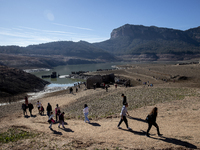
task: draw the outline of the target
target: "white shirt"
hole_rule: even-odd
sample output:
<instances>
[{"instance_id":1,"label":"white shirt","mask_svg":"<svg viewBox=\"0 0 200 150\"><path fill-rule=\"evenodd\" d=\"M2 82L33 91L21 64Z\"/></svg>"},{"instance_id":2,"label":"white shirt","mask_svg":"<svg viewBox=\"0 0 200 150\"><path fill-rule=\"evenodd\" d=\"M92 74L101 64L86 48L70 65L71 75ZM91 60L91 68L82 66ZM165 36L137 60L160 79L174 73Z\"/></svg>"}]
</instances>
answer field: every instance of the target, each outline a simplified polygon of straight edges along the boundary
<instances>
[{"instance_id":1,"label":"white shirt","mask_svg":"<svg viewBox=\"0 0 200 150\"><path fill-rule=\"evenodd\" d=\"M41 107L41 103L39 102L37 102L37 107Z\"/></svg>"},{"instance_id":2,"label":"white shirt","mask_svg":"<svg viewBox=\"0 0 200 150\"><path fill-rule=\"evenodd\" d=\"M89 108L87 107L83 109L83 113L88 113L89 112Z\"/></svg>"},{"instance_id":3,"label":"white shirt","mask_svg":"<svg viewBox=\"0 0 200 150\"><path fill-rule=\"evenodd\" d=\"M49 118L50 121L54 116L54 114L52 114Z\"/></svg>"}]
</instances>

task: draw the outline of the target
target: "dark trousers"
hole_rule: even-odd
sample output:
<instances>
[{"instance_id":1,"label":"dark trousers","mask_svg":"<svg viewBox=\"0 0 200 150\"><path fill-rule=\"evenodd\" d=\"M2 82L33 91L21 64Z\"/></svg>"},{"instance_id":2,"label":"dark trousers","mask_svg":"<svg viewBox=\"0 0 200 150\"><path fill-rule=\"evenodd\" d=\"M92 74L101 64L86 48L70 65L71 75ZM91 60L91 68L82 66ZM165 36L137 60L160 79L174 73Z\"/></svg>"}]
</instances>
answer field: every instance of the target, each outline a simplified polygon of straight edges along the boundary
<instances>
[{"instance_id":1,"label":"dark trousers","mask_svg":"<svg viewBox=\"0 0 200 150\"><path fill-rule=\"evenodd\" d=\"M30 114L32 117L32 109L29 109Z\"/></svg>"},{"instance_id":2,"label":"dark trousers","mask_svg":"<svg viewBox=\"0 0 200 150\"><path fill-rule=\"evenodd\" d=\"M157 129L157 134L159 135L160 134L159 129L159 127L156 122L154 123L148 123L147 135L148 133L149 135L149 132L153 124Z\"/></svg>"},{"instance_id":3,"label":"dark trousers","mask_svg":"<svg viewBox=\"0 0 200 150\"><path fill-rule=\"evenodd\" d=\"M47 114L50 118L50 111L47 111Z\"/></svg>"},{"instance_id":4,"label":"dark trousers","mask_svg":"<svg viewBox=\"0 0 200 150\"><path fill-rule=\"evenodd\" d=\"M124 120L125 123L127 128L128 128L128 122L125 115L124 117L123 115L123 120L122 117L118 125L118 128Z\"/></svg>"},{"instance_id":5,"label":"dark trousers","mask_svg":"<svg viewBox=\"0 0 200 150\"><path fill-rule=\"evenodd\" d=\"M23 113L25 117L25 113L27 116L27 112L26 109L23 109Z\"/></svg>"},{"instance_id":6,"label":"dark trousers","mask_svg":"<svg viewBox=\"0 0 200 150\"><path fill-rule=\"evenodd\" d=\"M56 123L59 119L59 115L61 114L56 114Z\"/></svg>"}]
</instances>

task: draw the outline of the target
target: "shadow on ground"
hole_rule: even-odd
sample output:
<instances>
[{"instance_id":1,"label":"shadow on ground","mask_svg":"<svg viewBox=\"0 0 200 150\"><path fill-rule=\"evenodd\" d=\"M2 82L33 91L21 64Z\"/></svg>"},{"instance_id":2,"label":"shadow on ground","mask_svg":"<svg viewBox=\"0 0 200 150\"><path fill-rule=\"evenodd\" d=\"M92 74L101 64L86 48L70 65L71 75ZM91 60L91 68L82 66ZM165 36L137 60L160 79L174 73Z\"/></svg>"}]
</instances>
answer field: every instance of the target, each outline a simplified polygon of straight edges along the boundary
<instances>
[{"instance_id":1,"label":"shadow on ground","mask_svg":"<svg viewBox=\"0 0 200 150\"><path fill-rule=\"evenodd\" d=\"M89 123L90 125L95 126L102 126L98 123Z\"/></svg>"},{"instance_id":2,"label":"shadow on ground","mask_svg":"<svg viewBox=\"0 0 200 150\"><path fill-rule=\"evenodd\" d=\"M127 118L132 119L137 121L141 121L142 122L147 123L146 120L140 118L130 117L132 116L127 116Z\"/></svg>"},{"instance_id":3,"label":"shadow on ground","mask_svg":"<svg viewBox=\"0 0 200 150\"><path fill-rule=\"evenodd\" d=\"M53 134L60 135L62 135L62 132L59 132L53 129L50 130L53 131Z\"/></svg>"},{"instance_id":4,"label":"shadow on ground","mask_svg":"<svg viewBox=\"0 0 200 150\"><path fill-rule=\"evenodd\" d=\"M160 140L164 142L171 143L177 145L183 146L187 148L191 148L195 149L198 147L186 141L182 141L174 138L169 138L162 136L162 138L149 137L156 140Z\"/></svg>"}]
</instances>

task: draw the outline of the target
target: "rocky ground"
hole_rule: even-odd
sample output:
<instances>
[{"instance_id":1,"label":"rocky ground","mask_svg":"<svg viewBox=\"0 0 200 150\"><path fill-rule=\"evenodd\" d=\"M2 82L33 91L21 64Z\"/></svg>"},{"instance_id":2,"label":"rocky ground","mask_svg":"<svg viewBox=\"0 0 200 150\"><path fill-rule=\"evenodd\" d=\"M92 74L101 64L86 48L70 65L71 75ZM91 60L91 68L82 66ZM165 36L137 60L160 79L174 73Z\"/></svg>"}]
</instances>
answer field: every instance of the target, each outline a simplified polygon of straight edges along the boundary
<instances>
[{"instance_id":1,"label":"rocky ground","mask_svg":"<svg viewBox=\"0 0 200 150\"><path fill-rule=\"evenodd\" d=\"M24 117L21 109L21 103L15 103L5 106L1 106L0 112L1 116L1 122L0 127L1 131L0 138L0 148L3 149L200 149L200 122L199 118L200 108L200 92L199 88L200 84L199 79L200 65L196 64L184 65L129 65L123 66L121 70L115 70L114 73L118 76L131 79L132 87L127 88L119 85L116 89L112 84L106 93L105 89L87 89L82 85L78 92L70 95L68 90L56 92L39 99L46 109L48 101L54 109L57 103L61 106L61 110L65 112L65 129L57 127L58 123L53 125L53 130L48 129L47 115L39 115L35 105L38 100L31 101L35 107L33 111L33 117L28 116ZM148 125L145 121L146 116L154 106L158 107L158 113L157 122L163 135L159 138L156 133L156 130L153 126L150 132L150 138L146 137L145 133ZM126 94L129 105L128 109L129 113L128 122L132 130L127 130L124 123L121 124L122 129L118 129L117 125L120 119L119 115L122 105L122 93ZM83 118L82 110L85 103L89 105L89 116L91 123L84 123ZM153 87L148 86L148 84L153 84ZM112 71L100 73L112 73ZM144 86L144 82L149 83Z\"/></svg>"}]
</instances>

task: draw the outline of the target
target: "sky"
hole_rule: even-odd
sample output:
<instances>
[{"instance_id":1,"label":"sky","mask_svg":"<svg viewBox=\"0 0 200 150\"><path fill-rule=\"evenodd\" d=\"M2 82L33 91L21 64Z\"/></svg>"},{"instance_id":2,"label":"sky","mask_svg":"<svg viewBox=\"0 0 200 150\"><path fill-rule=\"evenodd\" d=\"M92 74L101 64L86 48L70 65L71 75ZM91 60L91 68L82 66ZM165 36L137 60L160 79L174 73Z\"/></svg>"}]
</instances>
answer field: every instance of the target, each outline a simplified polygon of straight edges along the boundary
<instances>
[{"instance_id":1,"label":"sky","mask_svg":"<svg viewBox=\"0 0 200 150\"><path fill-rule=\"evenodd\" d=\"M120 27L126 24L163 27L181 30L186 30L200 26L200 0L0 0L0 46L14 45L21 46L27 46L29 45L45 43L57 41L72 41L77 42L81 40L93 43L108 40L113 29Z\"/></svg>"}]
</instances>

